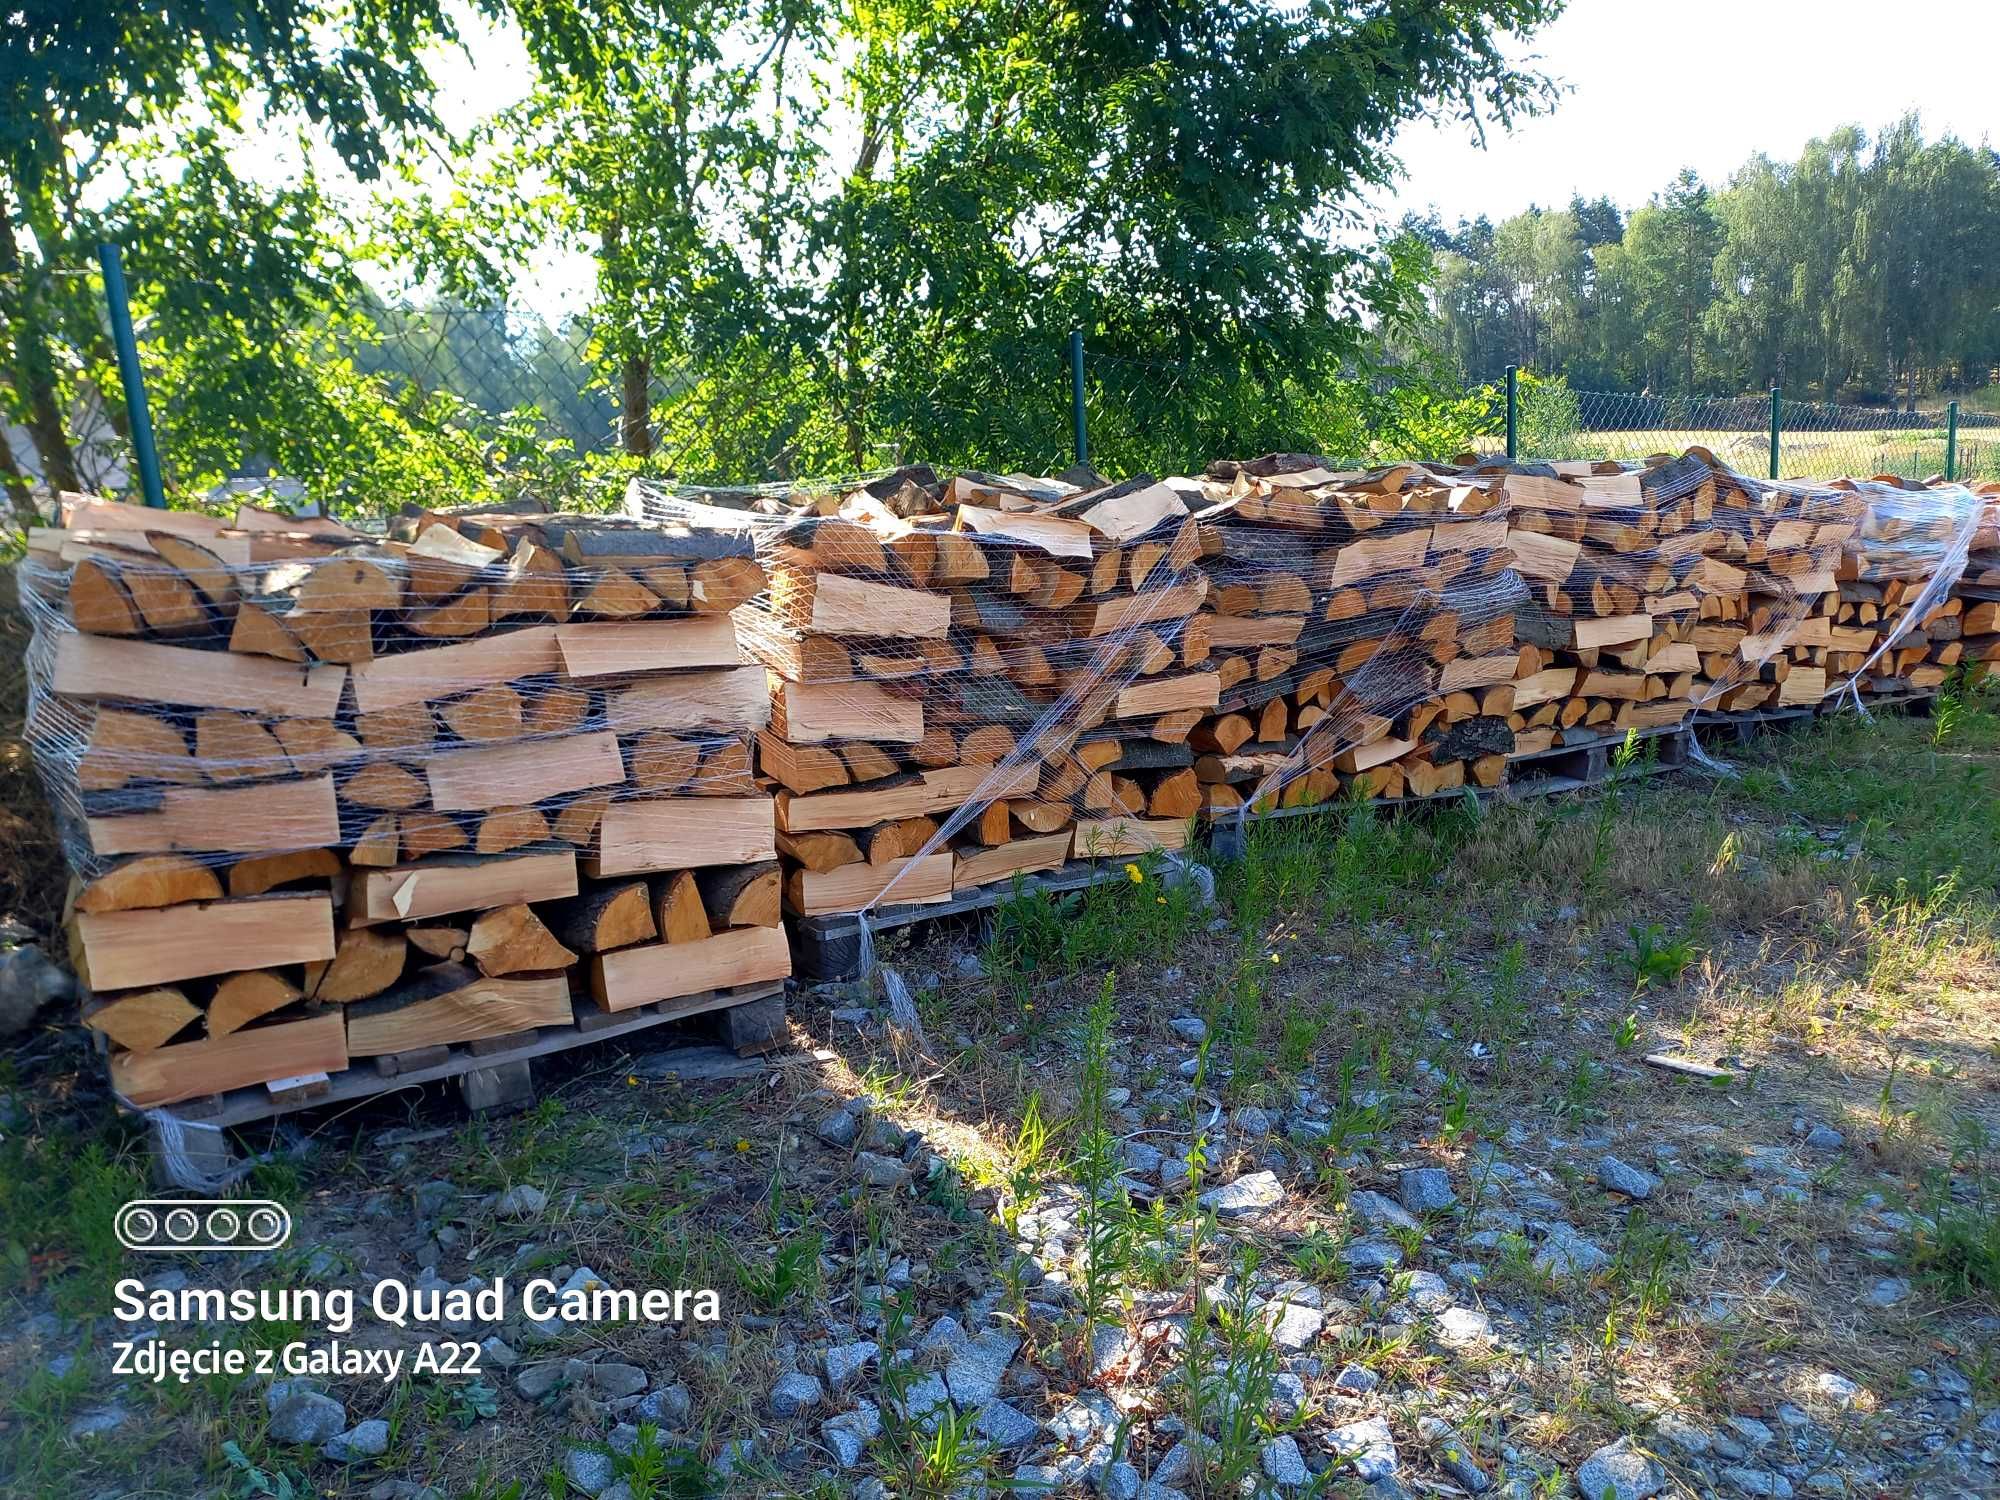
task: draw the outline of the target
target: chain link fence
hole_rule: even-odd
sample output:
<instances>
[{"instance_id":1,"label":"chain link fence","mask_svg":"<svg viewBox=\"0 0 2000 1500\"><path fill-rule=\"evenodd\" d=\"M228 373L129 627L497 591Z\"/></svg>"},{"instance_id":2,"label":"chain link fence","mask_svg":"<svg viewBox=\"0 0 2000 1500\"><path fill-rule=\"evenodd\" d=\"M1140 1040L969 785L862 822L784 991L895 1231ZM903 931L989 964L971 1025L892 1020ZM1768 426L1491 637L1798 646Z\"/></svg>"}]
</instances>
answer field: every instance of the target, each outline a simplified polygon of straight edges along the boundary
<instances>
[{"instance_id":1,"label":"chain link fence","mask_svg":"<svg viewBox=\"0 0 2000 1500\"><path fill-rule=\"evenodd\" d=\"M1741 473L1812 479L1890 475L1915 480L1948 473L1961 480L2000 479L2000 414L1944 407L1915 410L1796 401L1776 394L1728 398L1696 398L1572 390L1564 382L1525 378L1519 386L1516 454L1527 460L1633 460L1694 445L1704 446ZM1477 440L1481 451L1505 451L1504 427Z\"/></svg>"},{"instance_id":2,"label":"chain link fence","mask_svg":"<svg viewBox=\"0 0 2000 1500\"><path fill-rule=\"evenodd\" d=\"M810 349L750 338L698 356L632 358L587 313L549 317L525 308L382 300L272 332L204 309L227 289L197 284L138 322L139 351L170 491L265 496L280 504L372 513L413 497L444 505L529 489L564 504L611 503L634 472L710 486L764 486L923 461L943 467L1057 473L1084 458L1103 475L1199 471L1212 458L1296 450L1352 464L1506 451L1509 412L1502 386L1458 387L1427 369L1271 370L1240 360L1151 358L1085 347L1079 384L1085 453L1077 452L1078 386L1068 338L1025 335L965 369L885 358L882 369L844 369ZM1743 473L1770 473L1775 420L1777 473L1789 477L1955 474L1962 479L2000 478L2000 413L1826 405L1765 396L1694 398L1578 390L1524 373L1512 422L1521 459L1635 459L1700 444ZM61 397L74 471L81 485L111 494L132 489L128 433L111 344L69 306ZM37 433L17 420L5 432L15 471L26 484L47 477ZM86 277L64 283L73 302Z\"/></svg>"}]
</instances>

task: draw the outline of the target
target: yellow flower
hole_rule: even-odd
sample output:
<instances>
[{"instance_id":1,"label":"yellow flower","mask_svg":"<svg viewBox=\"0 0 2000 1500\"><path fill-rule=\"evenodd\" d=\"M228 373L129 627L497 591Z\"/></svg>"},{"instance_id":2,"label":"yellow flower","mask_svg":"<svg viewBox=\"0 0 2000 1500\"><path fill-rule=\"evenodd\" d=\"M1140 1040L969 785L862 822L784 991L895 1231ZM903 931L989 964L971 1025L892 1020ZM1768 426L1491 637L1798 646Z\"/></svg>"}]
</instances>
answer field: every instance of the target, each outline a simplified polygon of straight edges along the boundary
<instances>
[{"instance_id":1,"label":"yellow flower","mask_svg":"<svg viewBox=\"0 0 2000 1500\"><path fill-rule=\"evenodd\" d=\"M750 1151L751 1147L751 1143L746 1139L739 1138L735 1144L735 1148L738 1153L746 1153Z\"/></svg>"},{"instance_id":2,"label":"yellow flower","mask_svg":"<svg viewBox=\"0 0 2000 1500\"><path fill-rule=\"evenodd\" d=\"M626 1080L627 1086L637 1086L639 1082L637 1076L628 1074Z\"/></svg>"},{"instance_id":3,"label":"yellow flower","mask_svg":"<svg viewBox=\"0 0 2000 1500\"><path fill-rule=\"evenodd\" d=\"M1163 896L1159 896L1155 898L1157 904L1167 904L1167 899Z\"/></svg>"},{"instance_id":4,"label":"yellow flower","mask_svg":"<svg viewBox=\"0 0 2000 1500\"><path fill-rule=\"evenodd\" d=\"M1281 962L1279 953L1275 951L1269 954L1269 961L1273 964L1277 964Z\"/></svg>"},{"instance_id":5,"label":"yellow flower","mask_svg":"<svg viewBox=\"0 0 2000 1500\"><path fill-rule=\"evenodd\" d=\"M1124 868L1129 880L1136 884L1143 883L1144 875L1140 868L1134 863L1127 863Z\"/></svg>"}]
</instances>

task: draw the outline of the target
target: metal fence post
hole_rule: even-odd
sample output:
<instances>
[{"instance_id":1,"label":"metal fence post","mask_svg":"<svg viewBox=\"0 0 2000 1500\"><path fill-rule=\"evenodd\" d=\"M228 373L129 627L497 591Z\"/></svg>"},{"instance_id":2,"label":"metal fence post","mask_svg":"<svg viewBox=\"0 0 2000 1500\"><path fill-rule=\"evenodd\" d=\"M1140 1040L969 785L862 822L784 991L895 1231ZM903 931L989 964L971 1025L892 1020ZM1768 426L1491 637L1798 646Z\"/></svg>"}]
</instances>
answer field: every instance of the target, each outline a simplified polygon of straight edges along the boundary
<instances>
[{"instance_id":1,"label":"metal fence post","mask_svg":"<svg viewBox=\"0 0 2000 1500\"><path fill-rule=\"evenodd\" d=\"M1084 361L1084 343L1082 330L1071 331L1069 343L1073 429L1075 461L1079 466L1088 462L1088 445L1085 400Z\"/></svg>"},{"instance_id":2,"label":"metal fence post","mask_svg":"<svg viewBox=\"0 0 2000 1500\"><path fill-rule=\"evenodd\" d=\"M1518 442L1518 409L1519 405L1518 366L1510 363L1505 371L1506 405L1505 422L1506 454L1510 461L1517 458Z\"/></svg>"},{"instance_id":3,"label":"metal fence post","mask_svg":"<svg viewBox=\"0 0 2000 1500\"><path fill-rule=\"evenodd\" d=\"M1958 401L1954 400L1947 405L1947 424L1945 458L1945 477L1948 482L1956 480L1956 456L1958 428L1959 406Z\"/></svg>"},{"instance_id":4,"label":"metal fence post","mask_svg":"<svg viewBox=\"0 0 2000 1500\"><path fill-rule=\"evenodd\" d=\"M1779 385L1773 382L1769 394L1770 405L1769 424L1769 478L1775 482L1780 476L1781 395Z\"/></svg>"},{"instance_id":5,"label":"metal fence post","mask_svg":"<svg viewBox=\"0 0 2000 1500\"><path fill-rule=\"evenodd\" d=\"M106 301L126 405L133 454L145 503L152 508L166 508L150 413L139 361L120 249L116 244L105 242L98 247Z\"/></svg>"}]
</instances>

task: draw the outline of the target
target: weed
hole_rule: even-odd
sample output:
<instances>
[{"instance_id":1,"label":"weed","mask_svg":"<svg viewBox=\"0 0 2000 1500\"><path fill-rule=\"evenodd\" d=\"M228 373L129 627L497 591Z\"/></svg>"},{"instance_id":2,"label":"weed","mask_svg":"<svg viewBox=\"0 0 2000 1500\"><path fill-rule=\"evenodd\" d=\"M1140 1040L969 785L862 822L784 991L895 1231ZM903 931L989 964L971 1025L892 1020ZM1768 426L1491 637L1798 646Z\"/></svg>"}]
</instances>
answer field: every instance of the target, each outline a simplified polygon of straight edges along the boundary
<instances>
[{"instance_id":1,"label":"weed","mask_svg":"<svg viewBox=\"0 0 2000 1500\"><path fill-rule=\"evenodd\" d=\"M817 1292L821 1279L820 1257L824 1248L824 1239L817 1231L807 1231L789 1236L779 1242L768 1265L755 1265L743 1260L737 1267L738 1285L766 1312L775 1313L801 1297L809 1298Z\"/></svg>"},{"instance_id":2,"label":"weed","mask_svg":"<svg viewBox=\"0 0 2000 1500\"><path fill-rule=\"evenodd\" d=\"M1676 983L1700 955L1694 946L1684 939L1667 940L1663 924L1652 923L1647 925L1630 924L1627 929L1632 951L1618 955L1619 964L1632 976L1635 993L1642 992L1655 981L1670 985Z\"/></svg>"},{"instance_id":3,"label":"weed","mask_svg":"<svg viewBox=\"0 0 2000 1500\"><path fill-rule=\"evenodd\" d=\"M1932 1169L1925 1174L1922 1197L1923 1214L1909 1231L1908 1258L1917 1272L1947 1295L1981 1299L2000 1306L2000 1179L1996 1179L1995 1145L1982 1121L1965 1114L1956 1119L1948 1169Z\"/></svg>"},{"instance_id":4,"label":"weed","mask_svg":"<svg viewBox=\"0 0 2000 1500\"><path fill-rule=\"evenodd\" d=\"M1609 894L1606 876L1613 848L1615 828L1623 806L1622 782L1641 758L1640 742L1636 730L1628 729L1625 739L1610 755L1612 780L1598 801L1596 819L1593 827L1589 856L1581 884L1589 904L1596 906Z\"/></svg>"},{"instance_id":5,"label":"weed","mask_svg":"<svg viewBox=\"0 0 2000 1500\"><path fill-rule=\"evenodd\" d=\"M1107 973L1085 1018L1074 1171L1082 1195L1082 1273L1078 1289L1083 1319L1083 1350L1086 1361L1094 1328L1109 1317L1114 1294L1129 1263L1130 1220L1118 1181L1117 1143L1112 1131L1107 1097L1110 1085L1111 1022L1115 1012L1115 978Z\"/></svg>"},{"instance_id":6,"label":"weed","mask_svg":"<svg viewBox=\"0 0 2000 1500\"><path fill-rule=\"evenodd\" d=\"M1022 1119L1015 1132L1010 1155L1009 1186L1015 1204L1027 1204L1038 1192L1042 1181L1056 1166L1055 1152L1056 1136L1043 1114L1040 1091L1030 1092L1024 1105Z\"/></svg>"},{"instance_id":7,"label":"weed","mask_svg":"<svg viewBox=\"0 0 2000 1500\"><path fill-rule=\"evenodd\" d=\"M1639 1014L1635 1011L1626 1013L1615 1025L1612 1038L1615 1046L1621 1051L1629 1051L1639 1044L1642 1035Z\"/></svg>"}]
</instances>

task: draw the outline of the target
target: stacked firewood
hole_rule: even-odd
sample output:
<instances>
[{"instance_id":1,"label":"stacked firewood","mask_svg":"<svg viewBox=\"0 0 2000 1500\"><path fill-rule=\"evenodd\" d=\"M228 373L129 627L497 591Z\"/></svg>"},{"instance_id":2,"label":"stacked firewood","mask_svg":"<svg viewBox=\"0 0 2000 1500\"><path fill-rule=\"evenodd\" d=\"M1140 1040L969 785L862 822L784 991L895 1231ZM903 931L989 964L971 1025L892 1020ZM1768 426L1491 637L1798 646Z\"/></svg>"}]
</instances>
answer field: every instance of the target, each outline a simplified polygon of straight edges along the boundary
<instances>
[{"instance_id":1,"label":"stacked firewood","mask_svg":"<svg viewBox=\"0 0 2000 1500\"><path fill-rule=\"evenodd\" d=\"M749 533L536 514L438 515L412 507L382 536L250 511L222 519L79 498L65 503L60 526L34 532L24 581L35 625L29 737L73 866L70 947L91 999L87 1021L111 1043L113 1082L135 1104L160 1103L574 1021L571 985L607 1011L697 995L787 974L771 799L753 778L751 739L771 714L762 668L741 658L729 612L765 586Z\"/></svg>"},{"instance_id":2,"label":"stacked firewood","mask_svg":"<svg viewBox=\"0 0 2000 1500\"><path fill-rule=\"evenodd\" d=\"M1519 754L1623 732L1677 725L1697 707L1722 711L1817 702L1823 694L1835 565L1859 510L1853 495L1837 486L1770 484L1734 474L1703 449L1691 448L1678 458L1661 456L1644 464L1556 463L1503 477L1511 503L1511 539L1532 600L1519 614L1523 675L1516 685Z\"/></svg>"},{"instance_id":3,"label":"stacked firewood","mask_svg":"<svg viewBox=\"0 0 2000 1500\"><path fill-rule=\"evenodd\" d=\"M1958 660L1965 662L1967 675L1975 681L1992 672L1991 663L2000 659L2000 479L1973 486L1981 504L1975 528L1969 541L1966 567L1953 593L1965 604L1959 619L1961 632ZM1952 665L1941 659L1949 643L1940 643L1931 656L1941 665Z\"/></svg>"},{"instance_id":4,"label":"stacked firewood","mask_svg":"<svg viewBox=\"0 0 2000 1500\"><path fill-rule=\"evenodd\" d=\"M1205 808L1221 813L1253 801L1290 806L1323 802L1351 788L1362 796L1429 795L1467 785L1497 786L1514 739L1508 720L1517 668L1513 613L1520 591L1509 546L1505 492L1487 476L1468 476L1443 466L1405 464L1372 471L1335 471L1315 456L1274 454L1244 463L1223 461L1210 465L1200 522L1204 565L1212 582L1208 606L1196 621L1221 684L1221 700L1191 735Z\"/></svg>"},{"instance_id":5,"label":"stacked firewood","mask_svg":"<svg viewBox=\"0 0 2000 1500\"><path fill-rule=\"evenodd\" d=\"M1883 476L1851 486L1862 506L1860 521L1839 559L1837 607L1828 657L1829 691L1844 690L1857 697L1937 688L1965 655L1962 636L1992 633L1993 619L1963 587L1986 503L1984 498L1959 485L1927 484Z\"/></svg>"},{"instance_id":6,"label":"stacked firewood","mask_svg":"<svg viewBox=\"0 0 2000 1500\"><path fill-rule=\"evenodd\" d=\"M957 891L1084 859L1180 844L1200 802L1186 736L1219 690L1199 636L1185 628L1208 588L1195 566L1198 536L1179 491L1146 478L1111 487L964 473L948 481L914 468L848 493L810 497L762 539L772 589L763 607L742 612L744 643L770 670L772 722L758 737L758 768L775 792L787 908L804 916L859 910L873 903L945 902Z\"/></svg>"}]
</instances>

